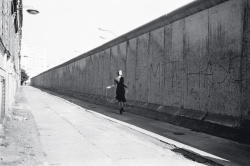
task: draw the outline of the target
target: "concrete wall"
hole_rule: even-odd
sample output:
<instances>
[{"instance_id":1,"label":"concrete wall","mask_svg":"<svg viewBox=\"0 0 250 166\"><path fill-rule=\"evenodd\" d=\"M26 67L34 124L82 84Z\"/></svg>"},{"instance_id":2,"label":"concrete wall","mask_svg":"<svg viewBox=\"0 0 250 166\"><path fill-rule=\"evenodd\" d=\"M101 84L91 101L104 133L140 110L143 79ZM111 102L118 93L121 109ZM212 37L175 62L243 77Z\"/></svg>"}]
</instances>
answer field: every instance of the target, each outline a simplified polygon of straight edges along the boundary
<instances>
[{"instance_id":1,"label":"concrete wall","mask_svg":"<svg viewBox=\"0 0 250 166\"><path fill-rule=\"evenodd\" d=\"M244 27L243 38L243 45L242 64L241 70L242 72L242 88L241 86L242 92L242 102L241 104L242 116L246 118L250 121L250 0L246 0L245 3L246 4L244 9L245 11Z\"/></svg>"},{"instance_id":2,"label":"concrete wall","mask_svg":"<svg viewBox=\"0 0 250 166\"><path fill-rule=\"evenodd\" d=\"M102 96L106 95L105 87L113 83L117 70L123 69L126 83L129 87L128 100L139 103L150 103L158 105L169 106L186 110L193 110L201 112L203 116L212 115L221 115L225 117L235 117L240 121L248 113L250 106L249 85L249 61L243 60L243 51L248 47L248 52L245 52L245 59L249 59L249 36L250 26L249 22L250 15L246 16L246 10L249 0L204 0L200 1L196 1L174 12L173 12L116 39L100 47L70 61L56 67L33 78L32 81L33 86L55 89L71 90L77 92ZM244 96L242 88L243 84L242 78L243 76L243 61L246 62L245 67L245 88L249 91ZM243 33L248 34L247 42L243 48ZM110 97L114 97L114 89L106 94ZM248 23L246 27L244 20ZM246 103L243 108L242 103Z\"/></svg>"}]
</instances>

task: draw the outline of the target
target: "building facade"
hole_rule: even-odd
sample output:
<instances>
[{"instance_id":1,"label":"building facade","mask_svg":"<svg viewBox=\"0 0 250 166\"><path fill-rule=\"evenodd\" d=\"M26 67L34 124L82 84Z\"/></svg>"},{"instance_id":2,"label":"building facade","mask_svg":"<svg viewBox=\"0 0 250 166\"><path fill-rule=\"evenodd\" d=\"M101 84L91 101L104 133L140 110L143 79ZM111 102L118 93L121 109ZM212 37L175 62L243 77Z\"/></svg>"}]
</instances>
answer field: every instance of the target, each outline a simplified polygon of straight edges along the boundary
<instances>
[{"instance_id":1,"label":"building facade","mask_svg":"<svg viewBox=\"0 0 250 166\"><path fill-rule=\"evenodd\" d=\"M20 57L21 45L22 29L21 31L22 25L22 0L0 0L0 125L3 124L5 116L8 111L10 105L13 103L16 90L20 83Z\"/></svg>"}]
</instances>

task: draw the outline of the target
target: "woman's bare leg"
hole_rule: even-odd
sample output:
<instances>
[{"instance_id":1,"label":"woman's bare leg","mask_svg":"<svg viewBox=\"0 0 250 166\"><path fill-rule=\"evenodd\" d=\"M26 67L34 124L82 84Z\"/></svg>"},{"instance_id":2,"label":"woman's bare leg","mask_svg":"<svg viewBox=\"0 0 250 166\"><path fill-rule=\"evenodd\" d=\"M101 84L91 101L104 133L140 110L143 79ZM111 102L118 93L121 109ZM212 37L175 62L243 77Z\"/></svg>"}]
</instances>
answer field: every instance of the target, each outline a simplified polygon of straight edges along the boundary
<instances>
[{"instance_id":1,"label":"woman's bare leg","mask_svg":"<svg viewBox=\"0 0 250 166\"><path fill-rule=\"evenodd\" d=\"M122 102L119 102L120 111L119 109L121 115L122 113Z\"/></svg>"},{"instance_id":2,"label":"woman's bare leg","mask_svg":"<svg viewBox=\"0 0 250 166\"><path fill-rule=\"evenodd\" d=\"M124 102L119 102L120 112L121 115L122 113L123 111L124 113L124 109L125 103Z\"/></svg>"},{"instance_id":3,"label":"woman's bare leg","mask_svg":"<svg viewBox=\"0 0 250 166\"><path fill-rule=\"evenodd\" d=\"M121 102L121 111L124 112L124 102Z\"/></svg>"}]
</instances>

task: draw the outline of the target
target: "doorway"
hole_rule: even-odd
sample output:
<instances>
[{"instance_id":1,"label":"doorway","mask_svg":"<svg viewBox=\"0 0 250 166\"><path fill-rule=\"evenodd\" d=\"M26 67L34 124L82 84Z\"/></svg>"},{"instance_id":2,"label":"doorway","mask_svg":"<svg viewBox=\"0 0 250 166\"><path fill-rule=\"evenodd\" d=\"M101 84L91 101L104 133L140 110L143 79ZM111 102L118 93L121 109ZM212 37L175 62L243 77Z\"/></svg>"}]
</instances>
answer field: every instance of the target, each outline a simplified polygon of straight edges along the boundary
<instances>
[{"instance_id":1,"label":"doorway","mask_svg":"<svg viewBox=\"0 0 250 166\"><path fill-rule=\"evenodd\" d=\"M0 119L0 123L2 123L5 115L5 98L6 94L5 81L4 77L0 76L0 116L1 114Z\"/></svg>"}]
</instances>

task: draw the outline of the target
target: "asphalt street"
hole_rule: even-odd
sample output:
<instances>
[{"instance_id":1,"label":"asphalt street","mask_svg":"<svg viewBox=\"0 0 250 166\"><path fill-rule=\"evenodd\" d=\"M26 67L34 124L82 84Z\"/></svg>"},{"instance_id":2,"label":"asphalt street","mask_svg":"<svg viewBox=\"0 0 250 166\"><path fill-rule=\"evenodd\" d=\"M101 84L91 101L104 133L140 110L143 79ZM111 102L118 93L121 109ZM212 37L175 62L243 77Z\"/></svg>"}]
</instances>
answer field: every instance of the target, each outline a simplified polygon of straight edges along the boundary
<instances>
[{"instance_id":1,"label":"asphalt street","mask_svg":"<svg viewBox=\"0 0 250 166\"><path fill-rule=\"evenodd\" d=\"M133 165L148 166L175 165L186 166L203 165L191 160L178 153L173 151L173 147L150 136L132 129L127 126L104 117L85 108L79 106L60 98L31 87L24 87L22 92L25 98L27 99L26 106L32 113L36 122L37 127L40 134L40 139L45 156L45 165L69 166L88 165L122 165L126 166Z\"/></svg>"}]
</instances>

